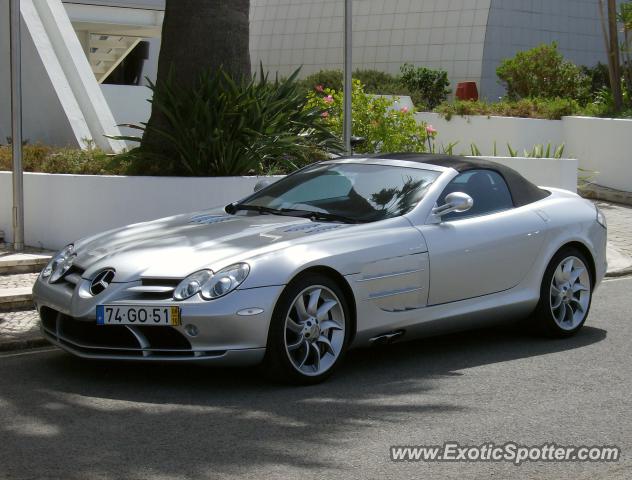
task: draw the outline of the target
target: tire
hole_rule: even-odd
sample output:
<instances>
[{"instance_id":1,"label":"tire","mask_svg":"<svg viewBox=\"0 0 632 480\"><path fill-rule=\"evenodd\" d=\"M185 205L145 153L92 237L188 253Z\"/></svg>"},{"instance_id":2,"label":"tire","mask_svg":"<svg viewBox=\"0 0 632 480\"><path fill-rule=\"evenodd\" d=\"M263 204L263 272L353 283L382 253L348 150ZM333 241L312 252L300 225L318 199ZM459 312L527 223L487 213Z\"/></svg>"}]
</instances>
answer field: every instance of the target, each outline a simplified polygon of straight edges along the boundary
<instances>
[{"instance_id":1,"label":"tire","mask_svg":"<svg viewBox=\"0 0 632 480\"><path fill-rule=\"evenodd\" d=\"M314 273L308 273L292 281L284 290L275 307L270 326L263 368L268 377L277 381L299 385L308 385L320 383L330 376L341 362L347 348L350 335L350 311L344 293L335 281L325 275Z\"/></svg>"},{"instance_id":2,"label":"tire","mask_svg":"<svg viewBox=\"0 0 632 480\"><path fill-rule=\"evenodd\" d=\"M592 299L593 284L589 261L579 249L572 247L567 247L557 252L550 262L544 274L540 292L540 299L532 317L533 323L538 333L551 337L562 338L574 335L581 329L589 313Z\"/></svg>"}]
</instances>

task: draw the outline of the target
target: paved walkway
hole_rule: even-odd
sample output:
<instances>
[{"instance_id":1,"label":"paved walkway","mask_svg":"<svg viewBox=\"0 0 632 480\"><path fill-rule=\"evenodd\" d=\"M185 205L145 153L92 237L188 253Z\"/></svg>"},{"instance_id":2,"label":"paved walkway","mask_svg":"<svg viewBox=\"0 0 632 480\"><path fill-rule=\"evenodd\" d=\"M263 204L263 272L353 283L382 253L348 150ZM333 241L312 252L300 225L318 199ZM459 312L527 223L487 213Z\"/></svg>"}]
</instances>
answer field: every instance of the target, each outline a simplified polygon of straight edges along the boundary
<instances>
[{"instance_id":1,"label":"paved walkway","mask_svg":"<svg viewBox=\"0 0 632 480\"><path fill-rule=\"evenodd\" d=\"M608 257L609 265L609 275L632 274L632 207L598 201L596 202L604 212L607 218L609 233ZM39 333L37 312L32 309L22 309L17 311L7 312L0 312L0 351L46 344ZM38 274L30 273L0 276L0 292L9 288L28 287L32 286ZM0 257L11 253L4 244L0 244ZM31 252L35 253L40 251L32 248Z\"/></svg>"},{"instance_id":2,"label":"paved walkway","mask_svg":"<svg viewBox=\"0 0 632 480\"><path fill-rule=\"evenodd\" d=\"M608 249L609 273L632 273L632 232L632 207L618 204L608 203L601 201L595 202L604 213L606 217L608 225L608 238L609 242Z\"/></svg>"},{"instance_id":3,"label":"paved walkway","mask_svg":"<svg viewBox=\"0 0 632 480\"><path fill-rule=\"evenodd\" d=\"M35 309L8 312L0 312L0 351L11 350L41 346L46 344L39 331L38 320L38 314Z\"/></svg>"}]
</instances>

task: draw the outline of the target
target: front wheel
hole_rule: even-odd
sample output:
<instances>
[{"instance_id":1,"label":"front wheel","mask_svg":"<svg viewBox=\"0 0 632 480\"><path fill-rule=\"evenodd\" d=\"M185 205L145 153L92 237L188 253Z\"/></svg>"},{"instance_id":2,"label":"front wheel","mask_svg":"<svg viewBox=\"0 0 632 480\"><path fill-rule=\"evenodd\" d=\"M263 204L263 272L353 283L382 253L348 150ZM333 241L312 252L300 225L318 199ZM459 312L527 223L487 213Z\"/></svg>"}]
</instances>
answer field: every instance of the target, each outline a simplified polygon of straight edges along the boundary
<instances>
[{"instance_id":1,"label":"front wheel","mask_svg":"<svg viewBox=\"0 0 632 480\"><path fill-rule=\"evenodd\" d=\"M338 285L328 277L320 274L310 274L299 278L287 286L276 305L270 327L266 352L263 366L267 374L277 380L298 384L313 384L321 382L329 376L340 362L345 352L349 335L349 310L344 294Z\"/></svg>"},{"instance_id":2,"label":"front wheel","mask_svg":"<svg viewBox=\"0 0 632 480\"><path fill-rule=\"evenodd\" d=\"M539 303L534 314L536 324L541 332L549 336L564 337L572 335L581 329L588 315L592 298L592 281L588 261L582 252L574 248L566 248L557 253L551 261L545 272L541 288L541 295Z\"/></svg>"}]
</instances>

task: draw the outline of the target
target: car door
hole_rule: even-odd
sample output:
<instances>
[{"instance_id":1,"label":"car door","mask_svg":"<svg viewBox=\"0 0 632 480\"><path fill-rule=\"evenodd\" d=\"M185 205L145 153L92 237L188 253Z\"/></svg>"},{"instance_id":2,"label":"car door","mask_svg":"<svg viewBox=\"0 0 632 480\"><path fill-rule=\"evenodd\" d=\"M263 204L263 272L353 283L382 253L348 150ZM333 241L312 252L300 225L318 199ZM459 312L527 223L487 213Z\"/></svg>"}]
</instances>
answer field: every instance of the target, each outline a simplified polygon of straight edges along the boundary
<instances>
[{"instance_id":1,"label":"car door","mask_svg":"<svg viewBox=\"0 0 632 480\"><path fill-rule=\"evenodd\" d=\"M469 212L445 214L440 223L425 225L419 228L426 240L429 252L430 282L428 305L442 304L486 295L510 289L520 283L531 267L542 246L545 225L542 219L527 206L514 208L510 192L502 176L495 171L482 169L464 172L454 178L439 197L437 204L443 205L446 194L459 191L469 194L475 202Z\"/></svg>"}]
</instances>

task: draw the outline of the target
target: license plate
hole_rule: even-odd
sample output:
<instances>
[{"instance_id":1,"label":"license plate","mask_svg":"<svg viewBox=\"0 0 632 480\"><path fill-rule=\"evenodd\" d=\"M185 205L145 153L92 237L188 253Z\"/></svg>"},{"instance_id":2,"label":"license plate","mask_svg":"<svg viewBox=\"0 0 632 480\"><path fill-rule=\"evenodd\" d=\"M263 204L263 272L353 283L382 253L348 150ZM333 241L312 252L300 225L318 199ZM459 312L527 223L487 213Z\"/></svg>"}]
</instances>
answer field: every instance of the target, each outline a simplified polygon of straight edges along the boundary
<instances>
[{"instance_id":1,"label":"license plate","mask_svg":"<svg viewBox=\"0 0 632 480\"><path fill-rule=\"evenodd\" d=\"M96 311L97 325L142 325L165 326L177 326L181 325L180 307L174 306L156 306L158 307L140 306L108 305L98 305Z\"/></svg>"}]
</instances>

